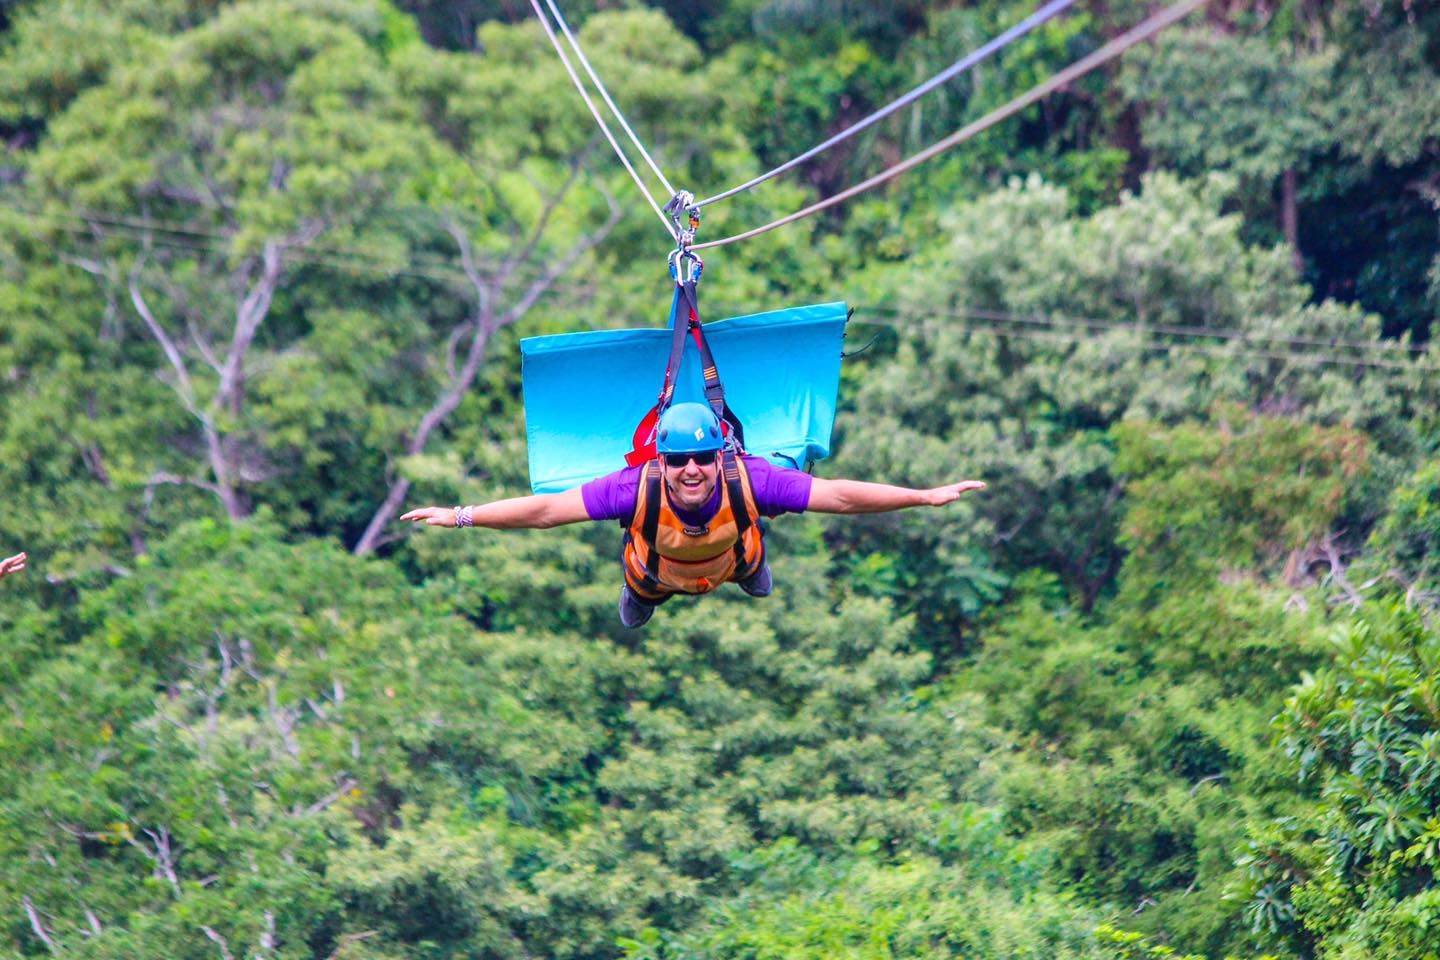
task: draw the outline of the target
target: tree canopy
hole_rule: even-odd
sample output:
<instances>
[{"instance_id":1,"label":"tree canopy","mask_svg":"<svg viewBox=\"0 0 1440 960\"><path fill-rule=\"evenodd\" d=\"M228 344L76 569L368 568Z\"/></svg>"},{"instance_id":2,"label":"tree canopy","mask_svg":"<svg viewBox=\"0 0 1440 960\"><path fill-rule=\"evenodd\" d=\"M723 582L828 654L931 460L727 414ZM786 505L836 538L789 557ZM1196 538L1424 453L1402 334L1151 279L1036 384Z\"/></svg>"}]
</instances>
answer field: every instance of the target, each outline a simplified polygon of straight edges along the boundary
<instances>
[{"instance_id":1,"label":"tree canopy","mask_svg":"<svg viewBox=\"0 0 1440 960\"><path fill-rule=\"evenodd\" d=\"M1440 8L1420 3L1219 3L970 143L824 215L710 253L700 290L710 318L837 298L852 305L833 456L816 473L923 487L976 476L988 489L941 511L777 518L767 534L776 593L674 599L638 634L615 621L620 533L612 524L510 532L411 530L394 522L407 505L497 500L527 489L519 337L662 323L669 241L594 125L527 4L498 0L0 0L0 558L25 549L30 565L0 583L0 958L358 960L905 958L1409 960L1439 957L1440 356L1431 340L1440 294ZM629 121L677 186L712 193L770 169L868 114L1031 12L1029 4L712 0L560 4ZM992 59L790 175L706 208L701 240L741 231L837 193L1012 98L1130 27L1150 6L1083 1Z\"/></svg>"}]
</instances>

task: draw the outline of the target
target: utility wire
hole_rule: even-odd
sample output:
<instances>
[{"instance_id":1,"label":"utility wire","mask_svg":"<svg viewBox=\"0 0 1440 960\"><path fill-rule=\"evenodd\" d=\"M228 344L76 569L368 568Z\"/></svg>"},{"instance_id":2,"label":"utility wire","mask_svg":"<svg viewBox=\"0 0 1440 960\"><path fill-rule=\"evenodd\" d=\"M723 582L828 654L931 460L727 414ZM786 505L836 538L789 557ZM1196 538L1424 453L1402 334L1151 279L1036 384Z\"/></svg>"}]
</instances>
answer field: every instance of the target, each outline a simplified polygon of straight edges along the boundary
<instances>
[{"instance_id":1,"label":"utility wire","mask_svg":"<svg viewBox=\"0 0 1440 960\"><path fill-rule=\"evenodd\" d=\"M1384 341L1365 341L1348 338L1266 333L1232 328L1174 324L1151 324L1058 314L1040 315L964 306L945 311L932 311L925 315L970 323L980 320L1009 325L1006 330L1017 336L1023 332L1012 327L1030 327L1048 331L1074 329L1102 332L1125 331L1200 339L1217 339L1300 350L1336 363L1359 363L1403 369L1417 369L1415 365L1389 359L1344 357L1309 348L1350 349L1367 353L1420 355L1427 351L1425 346ZM359 251L294 248L287 255L296 261L369 276L405 276L447 283L468 281L459 263L441 258L401 261L374 259ZM223 255L229 252L225 246L204 240L227 241L225 235L201 232L188 237L182 232L168 237L150 232L155 225L133 220L115 220L111 237L136 242L149 242L164 248ZM860 314L910 318L920 316L900 308L884 306L860 307ZM583 298L594 293L592 287L555 284L553 292ZM93 236L82 223L60 223L55 228L84 238ZM49 219L61 219L64 215L52 213L34 214ZM1051 337L1081 338L1065 333L1047 333Z\"/></svg>"},{"instance_id":2,"label":"utility wire","mask_svg":"<svg viewBox=\"0 0 1440 960\"><path fill-rule=\"evenodd\" d=\"M702 207L738 194L790 170L889 116L979 63L991 55L1073 5L1076 0L1052 0L1024 20L961 59L945 70L914 88L891 103L785 163L740 185L697 202L695 206Z\"/></svg>"},{"instance_id":3,"label":"utility wire","mask_svg":"<svg viewBox=\"0 0 1440 960\"><path fill-rule=\"evenodd\" d=\"M467 282L466 276L459 267L427 267L410 263L398 266L371 261L355 260L302 248L292 248L286 252L287 259L312 265L329 267L355 274L363 274L376 277L393 277L400 276L427 279L445 283ZM172 236L127 233L123 231L111 235L116 238L143 245L147 243L166 249L220 255L230 253L226 248L191 241ZM55 229L78 236L91 237L91 233L82 226L60 224Z\"/></svg>"},{"instance_id":4,"label":"utility wire","mask_svg":"<svg viewBox=\"0 0 1440 960\"><path fill-rule=\"evenodd\" d=\"M0 200L0 208L14 211L28 218L53 221L70 221L144 233L148 235L164 233L216 241L226 245L234 239L234 234L207 229L178 222L132 217L118 213L65 208L60 210L32 208ZM384 250L349 247L326 244L316 244L304 248L309 252L319 252L341 256L365 258L383 263L390 261L390 255ZM412 251L405 257L408 265L430 265L464 272L458 262L441 256L418 254ZM223 245L205 248L220 252L229 252Z\"/></svg>"},{"instance_id":5,"label":"utility wire","mask_svg":"<svg viewBox=\"0 0 1440 960\"><path fill-rule=\"evenodd\" d=\"M571 63L550 22L537 0L530 0L533 9L552 45L590 112L624 166L672 239L677 239L675 228L652 196L596 107Z\"/></svg>"},{"instance_id":6,"label":"utility wire","mask_svg":"<svg viewBox=\"0 0 1440 960\"><path fill-rule=\"evenodd\" d=\"M1379 348L1385 345L1315 338L1267 336L1232 329L1176 326L1161 327L1089 318L1056 319L976 309L963 312L912 313L892 308L872 307L859 309L855 322L907 330L925 330L921 322L934 320L959 321L962 331L1039 342L1077 345L1096 340L1089 333L1125 332L1130 334L1179 336L1193 338L1179 343L1141 343L1107 342L1106 348L1130 353L1169 352L1201 354L1231 359L1272 360L1312 365L1336 365L1373 369L1440 374L1440 366L1415 360L1406 362L1374 357L1343 356L1315 349L1277 350L1262 349L1267 344L1371 347ZM358 273L389 276L407 276L447 283L466 279L457 269L439 273L413 269L395 269L389 265L357 263L294 249L289 254L302 262ZM222 249L168 237L145 237L156 246L197 252L224 253ZM586 295L590 288L556 286L547 293ZM1196 342L1204 338L1231 339L1233 347ZM69 226L60 229L83 236L89 236L83 227ZM864 319L862 315L880 314L890 319Z\"/></svg>"},{"instance_id":7,"label":"utility wire","mask_svg":"<svg viewBox=\"0 0 1440 960\"><path fill-rule=\"evenodd\" d=\"M1420 363L1402 363L1364 358L1346 357L1316 352L1286 352L1227 347L1190 341L1175 343L1106 343L1107 349L1116 349L1125 352L1166 352L1195 353L1231 359L1275 360L1316 365L1325 364L1426 373L1440 373L1440 366ZM1019 329L985 324L951 316L945 319L960 319L964 332L1050 343L1059 342L1077 345L1095 339L1080 331ZM898 329L923 329L919 323L897 323L896 320L931 321L932 316L921 314L900 314L889 320L855 321ZM1149 332L1142 328L1130 327L1134 332Z\"/></svg>"},{"instance_id":8,"label":"utility wire","mask_svg":"<svg viewBox=\"0 0 1440 960\"><path fill-rule=\"evenodd\" d=\"M586 56L565 20L555 0L546 0L547 5L566 40L610 110L637 150L664 187L668 196L674 196L676 191L644 146L615 103Z\"/></svg>"},{"instance_id":9,"label":"utility wire","mask_svg":"<svg viewBox=\"0 0 1440 960\"><path fill-rule=\"evenodd\" d=\"M699 250L726 245L762 234L807 217L869 190L915 167L941 153L971 138L1029 106L1063 86L1093 70L1186 16L1204 4L1207 0L1182 0L1148 19L1005 105L900 163L846 190L772 222L739 234L695 245L690 249Z\"/></svg>"},{"instance_id":10,"label":"utility wire","mask_svg":"<svg viewBox=\"0 0 1440 960\"><path fill-rule=\"evenodd\" d=\"M1264 343L1280 343L1300 347L1346 348L1364 351L1424 353L1426 348L1420 345L1378 341L1365 341L1346 338L1331 338L1284 334L1273 334L1230 328L1108 320L1059 314L1048 315L1026 314L962 306L956 312L934 311L930 314L960 319L972 318L1024 325L1080 327L1097 330L1141 330L1152 333L1191 337L1203 337ZM900 316L909 315L899 308L875 306L860 308L863 312Z\"/></svg>"},{"instance_id":11,"label":"utility wire","mask_svg":"<svg viewBox=\"0 0 1440 960\"><path fill-rule=\"evenodd\" d=\"M209 231L171 222L153 221L88 211L44 211L18 207L0 201L0 208L16 210L33 219L50 221L54 230L95 240L94 225L104 227L104 238L151 243L162 247L224 256L233 252L228 245L233 236L217 231ZM445 282L460 281L468 286L469 280L461 261L441 256L410 253L399 260L382 251L343 247L307 245L286 250L288 259L382 277L403 276L422 278ZM527 264L515 269L510 276L520 280L535 280L545 272L540 266ZM560 284L556 287L580 296L592 294L593 288Z\"/></svg>"}]
</instances>

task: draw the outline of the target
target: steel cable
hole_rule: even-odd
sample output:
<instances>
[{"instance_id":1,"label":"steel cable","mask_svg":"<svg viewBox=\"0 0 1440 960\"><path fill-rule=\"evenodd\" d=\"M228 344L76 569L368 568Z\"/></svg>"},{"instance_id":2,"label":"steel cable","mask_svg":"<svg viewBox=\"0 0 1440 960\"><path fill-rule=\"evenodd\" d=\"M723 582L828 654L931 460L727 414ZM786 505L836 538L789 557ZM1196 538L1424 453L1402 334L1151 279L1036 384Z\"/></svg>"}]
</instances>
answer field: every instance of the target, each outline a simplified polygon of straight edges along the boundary
<instances>
[{"instance_id":1,"label":"steel cable","mask_svg":"<svg viewBox=\"0 0 1440 960\"><path fill-rule=\"evenodd\" d=\"M676 191L642 143L613 100L574 36L554 0L546 0L547 5L552 13L560 30L596 88L618 122L642 157L667 191L668 196L674 196Z\"/></svg>"},{"instance_id":2,"label":"steel cable","mask_svg":"<svg viewBox=\"0 0 1440 960\"><path fill-rule=\"evenodd\" d=\"M731 197L788 171L889 116L972 67L1025 34L1072 6L1075 0L1053 0L1022 21L961 59L945 70L911 90L891 103L785 163L740 185L697 202L694 206L701 207Z\"/></svg>"},{"instance_id":3,"label":"steel cable","mask_svg":"<svg viewBox=\"0 0 1440 960\"><path fill-rule=\"evenodd\" d=\"M1183 0L1148 18L1140 24L1008 103L922 151L876 175L839 193L765 225L728 237L693 245L693 250L719 247L762 234L805 218L869 190L915 167L986 130L1045 97L1057 89L1095 69L1186 16L1204 4L1208 0Z\"/></svg>"},{"instance_id":4,"label":"steel cable","mask_svg":"<svg viewBox=\"0 0 1440 960\"><path fill-rule=\"evenodd\" d=\"M652 196L597 109L570 61L553 28L540 5L539 0L530 0L531 5L557 54L588 109L624 166L672 239L677 239L675 227Z\"/></svg>"}]
</instances>

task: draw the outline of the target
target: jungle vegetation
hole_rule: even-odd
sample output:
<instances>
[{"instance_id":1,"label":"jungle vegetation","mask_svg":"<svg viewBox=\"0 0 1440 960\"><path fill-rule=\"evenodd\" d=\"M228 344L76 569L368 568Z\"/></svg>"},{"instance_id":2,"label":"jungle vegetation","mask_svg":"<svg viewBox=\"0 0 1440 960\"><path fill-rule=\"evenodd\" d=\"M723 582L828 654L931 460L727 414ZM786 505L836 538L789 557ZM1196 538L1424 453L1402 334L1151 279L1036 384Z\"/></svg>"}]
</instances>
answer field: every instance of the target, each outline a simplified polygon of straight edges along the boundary
<instances>
[{"instance_id":1,"label":"jungle vegetation","mask_svg":"<svg viewBox=\"0 0 1440 960\"><path fill-rule=\"evenodd\" d=\"M0 586L0 956L119 960L398 960L812 958L1437 960L1440 950L1440 366L1440 6L1415 0L1225 0L968 145L830 213L710 254L701 292L711 318L837 298L854 306L834 454L817 473L919 485L977 476L990 488L939 513L776 520L771 535L776 595L756 602L734 590L670 603L637 635L616 622L618 528L597 524L521 533L401 529L402 506L481 502L527 490L517 340L533 334L664 322L667 241L581 105L526 3L499 0L0 0L0 555L28 550L31 568ZM677 184L712 193L790 158L935 72L1030 11L1012 0L639 0L561 3L617 101ZM1075 9L919 104L797 172L706 210L702 239L735 232L834 193L961 126L1112 38L1152 8L1132 0L1080 0Z\"/></svg>"}]
</instances>

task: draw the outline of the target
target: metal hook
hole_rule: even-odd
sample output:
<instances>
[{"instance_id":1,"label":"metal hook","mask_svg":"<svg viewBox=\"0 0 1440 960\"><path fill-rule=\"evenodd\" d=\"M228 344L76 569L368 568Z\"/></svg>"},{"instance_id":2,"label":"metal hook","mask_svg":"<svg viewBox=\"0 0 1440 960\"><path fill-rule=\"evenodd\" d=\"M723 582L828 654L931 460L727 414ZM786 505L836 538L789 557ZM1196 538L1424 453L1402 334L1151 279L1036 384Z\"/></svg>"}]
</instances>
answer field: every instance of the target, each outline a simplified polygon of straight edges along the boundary
<instances>
[{"instance_id":1,"label":"metal hook","mask_svg":"<svg viewBox=\"0 0 1440 960\"><path fill-rule=\"evenodd\" d=\"M693 193L682 189L674 195L663 208L665 213L669 214L675 229L678 245L683 249L687 249L693 242L700 223L700 215Z\"/></svg>"},{"instance_id":2,"label":"metal hook","mask_svg":"<svg viewBox=\"0 0 1440 960\"><path fill-rule=\"evenodd\" d=\"M670 275L675 282L682 284L699 281L704 267L703 261L700 257L689 250L678 247L669 254L667 262Z\"/></svg>"}]
</instances>

